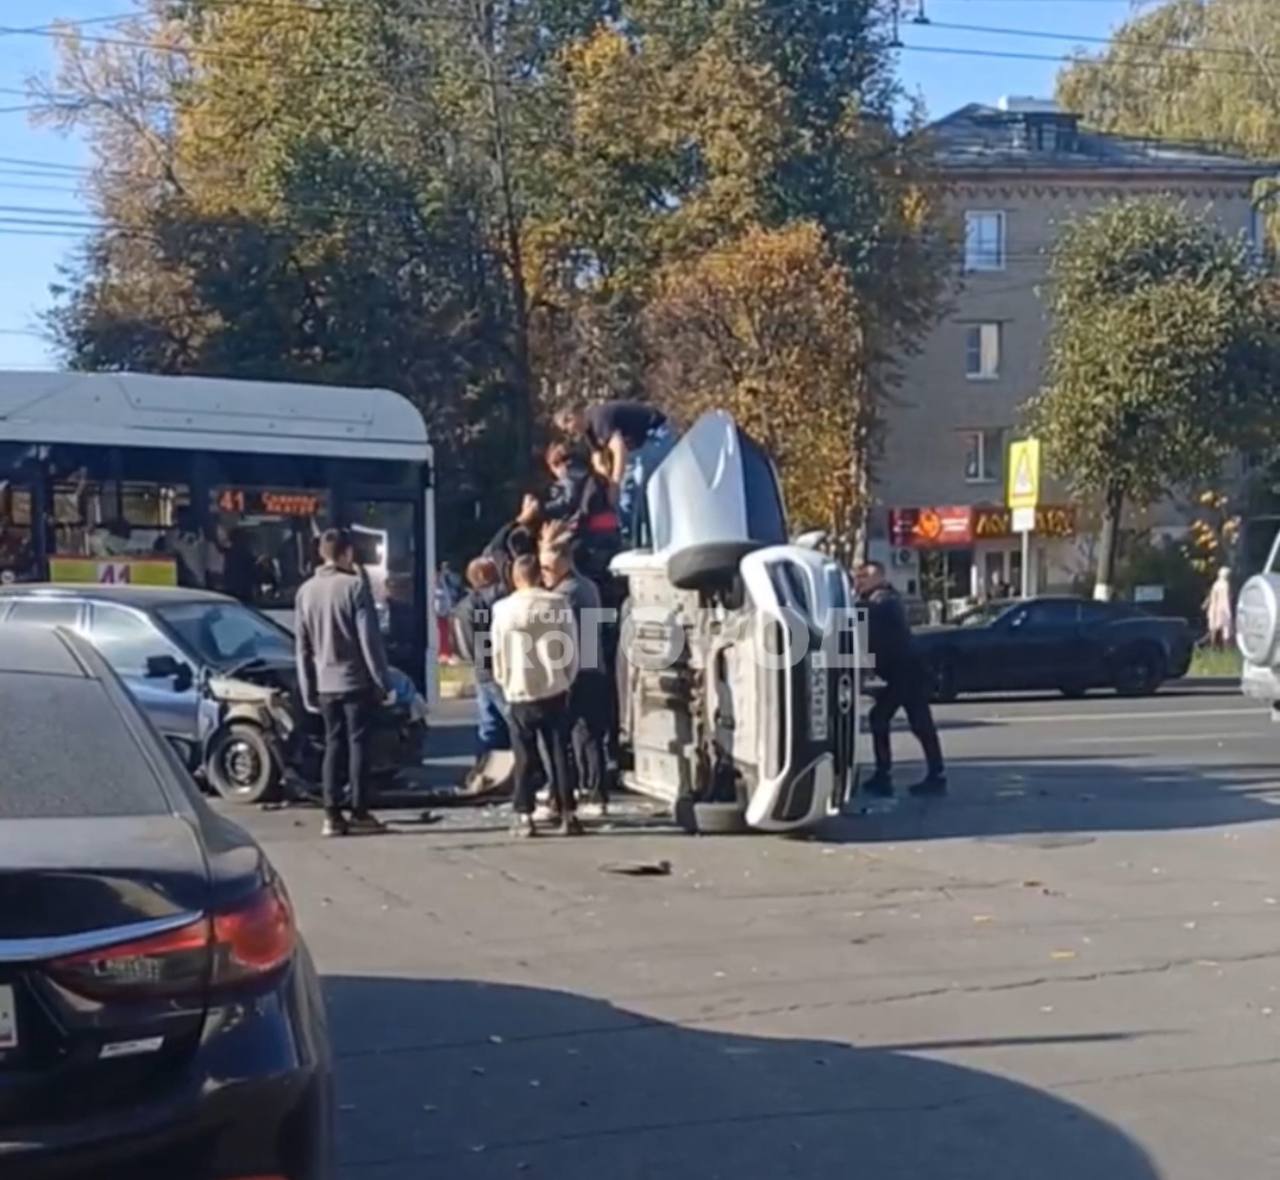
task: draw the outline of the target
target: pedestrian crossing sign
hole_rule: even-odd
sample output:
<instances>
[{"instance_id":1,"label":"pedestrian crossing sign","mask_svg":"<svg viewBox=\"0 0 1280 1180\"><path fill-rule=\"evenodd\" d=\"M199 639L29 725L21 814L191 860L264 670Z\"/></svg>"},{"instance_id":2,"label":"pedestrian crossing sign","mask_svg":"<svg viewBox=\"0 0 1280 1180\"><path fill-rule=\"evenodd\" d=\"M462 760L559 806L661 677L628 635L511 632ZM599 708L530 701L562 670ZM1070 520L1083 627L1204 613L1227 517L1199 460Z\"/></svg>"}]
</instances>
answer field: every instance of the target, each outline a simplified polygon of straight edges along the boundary
<instances>
[{"instance_id":1,"label":"pedestrian crossing sign","mask_svg":"<svg viewBox=\"0 0 1280 1180\"><path fill-rule=\"evenodd\" d=\"M1012 509L1035 509L1039 499L1040 469L1040 445L1038 439L1026 439L1010 443L1008 469L1007 506Z\"/></svg>"}]
</instances>

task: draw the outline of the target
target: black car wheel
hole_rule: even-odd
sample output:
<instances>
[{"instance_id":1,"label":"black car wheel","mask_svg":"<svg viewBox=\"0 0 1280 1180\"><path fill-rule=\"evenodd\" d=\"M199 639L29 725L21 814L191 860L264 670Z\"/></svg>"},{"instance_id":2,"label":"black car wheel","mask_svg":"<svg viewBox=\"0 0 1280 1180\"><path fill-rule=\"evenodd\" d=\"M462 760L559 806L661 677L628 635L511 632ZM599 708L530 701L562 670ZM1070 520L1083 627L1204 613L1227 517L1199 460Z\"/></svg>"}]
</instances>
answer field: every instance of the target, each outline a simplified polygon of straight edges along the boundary
<instances>
[{"instance_id":1,"label":"black car wheel","mask_svg":"<svg viewBox=\"0 0 1280 1180\"><path fill-rule=\"evenodd\" d=\"M231 724L217 734L210 745L205 764L207 778L222 798L239 804L256 804L272 801L279 797L281 781L280 770L265 736L259 728L249 723Z\"/></svg>"},{"instance_id":2,"label":"black car wheel","mask_svg":"<svg viewBox=\"0 0 1280 1180\"><path fill-rule=\"evenodd\" d=\"M1157 691L1164 679L1163 659L1159 651L1150 647L1143 646L1121 653L1116 662L1114 673L1114 682L1117 693L1122 696L1133 697L1151 695Z\"/></svg>"},{"instance_id":3,"label":"black car wheel","mask_svg":"<svg viewBox=\"0 0 1280 1180\"><path fill-rule=\"evenodd\" d=\"M676 800L674 814L677 824L689 835L729 835L742 834L748 831L745 814L739 802L723 802L695 801L687 796Z\"/></svg>"}]
</instances>

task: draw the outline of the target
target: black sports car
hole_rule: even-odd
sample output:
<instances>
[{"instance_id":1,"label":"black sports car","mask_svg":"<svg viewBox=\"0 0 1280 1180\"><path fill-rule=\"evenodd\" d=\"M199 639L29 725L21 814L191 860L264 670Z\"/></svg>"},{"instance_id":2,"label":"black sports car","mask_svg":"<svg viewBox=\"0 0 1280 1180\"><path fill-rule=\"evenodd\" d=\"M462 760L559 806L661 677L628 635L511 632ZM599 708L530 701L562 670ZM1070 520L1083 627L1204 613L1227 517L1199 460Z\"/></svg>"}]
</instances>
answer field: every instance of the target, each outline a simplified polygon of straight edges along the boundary
<instances>
[{"instance_id":1,"label":"black sports car","mask_svg":"<svg viewBox=\"0 0 1280 1180\"><path fill-rule=\"evenodd\" d=\"M951 700L962 693L1016 690L1055 690L1077 697L1094 688L1111 687L1124 696L1154 693L1165 680L1186 675L1194 645L1193 631L1185 619L1150 616L1131 604L1064 597L1042 597L996 607L987 605L966 613L950 625L916 629L916 643L930 666L935 700Z\"/></svg>"},{"instance_id":2,"label":"black sports car","mask_svg":"<svg viewBox=\"0 0 1280 1180\"><path fill-rule=\"evenodd\" d=\"M13 1180L137 1178L323 1180L331 1175L331 1064L326 1022L317 978L282 882L252 838L207 807L186 771L93 646L68 630L15 625L0 628L0 1116L0 1176Z\"/></svg>"}]
</instances>

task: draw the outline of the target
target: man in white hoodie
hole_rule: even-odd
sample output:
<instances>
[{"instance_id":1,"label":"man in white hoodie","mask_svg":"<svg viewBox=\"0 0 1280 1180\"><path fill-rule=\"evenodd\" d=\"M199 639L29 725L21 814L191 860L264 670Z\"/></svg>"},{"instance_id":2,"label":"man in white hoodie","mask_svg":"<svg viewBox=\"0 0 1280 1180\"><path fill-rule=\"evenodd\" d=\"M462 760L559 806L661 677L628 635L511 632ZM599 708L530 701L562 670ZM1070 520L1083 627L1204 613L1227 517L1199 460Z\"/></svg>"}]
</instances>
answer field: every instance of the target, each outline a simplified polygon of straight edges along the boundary
<instances>
[{"instance_id":1,"label":"man in white hoodie","mask_svg":"<svg viewBox=\"0 0 1280 1180\"><path fill-rule=\"evenodd\" d=\"M583 830L576 814L575 777L569 750L572 721L568 697L577 672L577 634L572 609L563 595L542 588L538 558L528 555L518 558L512 568L513 594L494 603L490 631L493 673L508 704L515 768L513 836L531 836L537 834L533 816L541 739L547 755L552 796L560 818L561 834L578 835Z\"/></svg>"}]
</instances>

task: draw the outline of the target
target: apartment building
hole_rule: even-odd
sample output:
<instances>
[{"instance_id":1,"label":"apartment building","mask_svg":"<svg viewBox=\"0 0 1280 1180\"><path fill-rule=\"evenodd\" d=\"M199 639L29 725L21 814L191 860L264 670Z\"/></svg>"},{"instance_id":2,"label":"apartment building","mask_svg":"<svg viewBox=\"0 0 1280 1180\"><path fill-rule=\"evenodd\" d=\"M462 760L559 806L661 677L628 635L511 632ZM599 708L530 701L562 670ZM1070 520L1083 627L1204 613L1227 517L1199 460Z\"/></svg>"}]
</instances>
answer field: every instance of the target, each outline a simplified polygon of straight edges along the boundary
<instances>
[{"instance_id":1,"label":"apartment building","mask_svg":"<svg viewBox=\"0 0 1280 1180\"><path fill-rule=\"evenodd\" d=\"M1021 584L1021 550L1004 506L1006 456L1019 422L1019 407L1039 388L1049 325L1044 300L1050 250L1063 223L1113 200L1162 195L1210 210L1226 232L1249 235L1257 248L1261 246L1261 220L1252 198L1255 182L1271 170L1256 162L1179 144L1140 140L1089 131L1072 115L1041 99L1002 99L997 106L970 104L932 125L938 174L948 212L962 232L963 263L947 299L947 313L904 366L902 386L885 412L886 430L870 524L870 554L885 561L897 586L908 593L953 599L989 594L994 587ZM1039 591L1066 589L1090 562L1097 524L1052 481L1045 483L1032 549L1032 582Z\"/></svg>"}]
</instances>

